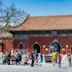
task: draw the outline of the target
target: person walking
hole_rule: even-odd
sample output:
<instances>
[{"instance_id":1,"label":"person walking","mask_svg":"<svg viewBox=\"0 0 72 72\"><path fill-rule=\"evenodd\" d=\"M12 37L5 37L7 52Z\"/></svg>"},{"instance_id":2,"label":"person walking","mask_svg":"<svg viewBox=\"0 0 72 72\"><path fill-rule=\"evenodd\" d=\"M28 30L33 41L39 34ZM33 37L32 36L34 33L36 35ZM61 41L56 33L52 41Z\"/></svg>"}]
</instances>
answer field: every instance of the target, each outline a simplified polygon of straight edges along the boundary
<instances>
[{"instance_id":1,"label":"person walking","mask_svg":"<svg viewBox=\"0 0 72 72\"><path fill-rule=\"evenodd\" d=\"M6 57L6 61L9 66L10 64L11 52L8 52Z\"/></svg>"},{"instance_id":2,"label":"person walking","mask_svg":"<svg viewBox=\"0 0 72 72\"><path fill-rule=\"evenodd\" d=\"M69 66L71 66L71 54L69 50L68 53L69 54L67 54Z\"/></svg>"},{"instance_id":3,"label":"person walking","mask_svg":"<svg viewBox=\"0 0 72 72\"><path fill-rule=\"evenodd\" d=\"M25 58L24 65L28 65L28 57L26 56Z\"/></svg>"},{"instance_id":4,"label":"person walking","mask_svg":"<svg viewBox=\"0 0 72 72\"><path fill-rule=\"evenodd\" d=\"M22 59L22 55L20 51L18 53L18 57L19 65L21 63Z\"/></svg>"},{"instance_id":5,"label":"person walking","mask_svg":"<svg viewBox=\"0 0 72 72\"><path fill-rule=\"evenodd\" d=\"M55 65L57 57L57 55L55 51L52 53L52 59L53 65Z\"/></svg>"},{"instance_id":6,"label":"person walking","mask_svg":"<svg viewBox=\"0 0 72 72\"><path fill-rule=\"evenodd\" d=\"M43 61L43 56L41 52L40 54L41 64Z\"/></svg>"},{"instance_id":7,"label":"person walking","mask_svg":"<svg viewBox=\"0 0 72 72\"><path fill-rule=\"evenodd\" d=\"M34 51L32 51L31 56L31 67L35 66L34 65L34 62L35 58Z\"/></svg>"},{"instance_id":8,"label":"person walking","mask_svg":"<svg viewBox=\"0 0 72 72\"><path fill-rule=\"evenodd\" d=\"M19 60L19 54L17 50L15 53L15 57L16 65L19 63L20 65Z\"/></svg>"},{"instance_id":9,"label":"person walking","mask_svg":"<svg viewBox=\"0 0 72 72\"><path fill-rule=\"evenodd\" d=\"M59 53L57 57L58 68L60 69L61 67L61 63L62 57L60 53Z\"/></svg>"},{"instance_id":10,"label":"person walking","mask_svg":"<svg viewBox=\"0 0 72 72\"><path fill-rule=\"evenodd\" d=\"M38 63L38 53L36 53L36 63Z\"/></svg>"},{"instance_id":11,"label":"person walking","mask_svg":"<svg viewBox=\"0 0 72 72\"><path fill-rule=\"evenodd\" d=\"M5 64L6 62L6 55L4 51L2 54L2 64Z\"/></svg>"}]
</instances>

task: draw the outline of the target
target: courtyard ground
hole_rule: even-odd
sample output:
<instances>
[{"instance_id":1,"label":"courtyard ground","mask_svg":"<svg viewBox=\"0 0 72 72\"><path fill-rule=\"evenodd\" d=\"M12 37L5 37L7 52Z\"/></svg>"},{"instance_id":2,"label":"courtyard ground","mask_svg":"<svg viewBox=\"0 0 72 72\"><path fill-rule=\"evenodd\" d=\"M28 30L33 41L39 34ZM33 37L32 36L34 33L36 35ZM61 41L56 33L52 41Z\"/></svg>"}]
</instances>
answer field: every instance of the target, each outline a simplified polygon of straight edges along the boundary
<instances>
[{"instance_id":1,"label":"courtyard ground","mask_svg":"<svg viewBox=\"0 0 72 72\"><path fill-rule=\"evenodd\" d=\"M72 67L62 67L60 70L57 66L57 63L54 67L52 64L52 63L47 63L40 65L36 65L33 67L32 68L29 64L28 66L22 65L0 65L0 72L72 72Z\"/></svg>"},{"instance_id":2,"label":"courtyard ground","mask_svg":"<svg viewBox=\"0 0 72 72\"><path fill-rule=\"evenodd\" d=\"M67 56L64 56L62 62L61 70L60 68L59 70L57 63L54 67L52 63L41 63L43 64L39 63L34 65L36 66L32 67L29 65L27 65L27 66L23 64L23 61L21 65L6 65L8 64L2 65L1 62L1 58L0 61L0 72L72 72L72 67L70 67L68 66L68 62L66 61L68 61L66 57Z\"/></svg>"}]
</instances>

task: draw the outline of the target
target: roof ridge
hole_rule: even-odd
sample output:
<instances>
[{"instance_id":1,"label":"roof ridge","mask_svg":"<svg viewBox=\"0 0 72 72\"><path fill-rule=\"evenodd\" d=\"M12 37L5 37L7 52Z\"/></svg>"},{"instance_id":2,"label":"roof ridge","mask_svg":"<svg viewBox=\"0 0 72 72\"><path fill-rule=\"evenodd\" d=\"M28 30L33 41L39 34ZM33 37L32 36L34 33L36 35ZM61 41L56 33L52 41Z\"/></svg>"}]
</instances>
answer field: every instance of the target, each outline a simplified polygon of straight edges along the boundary
<instances>
[{"instance_id":1,"label":"roof ridge","mask_svg":"<svg viewBox=\"0 0 72 72\"><path fill-rule=\"evenodd\" d=\"M72 16L72 15L56 15L52 16L30 16L30 18L34 17L32 18L37 17L61 17Z\"/></svg>"}]
</instances>

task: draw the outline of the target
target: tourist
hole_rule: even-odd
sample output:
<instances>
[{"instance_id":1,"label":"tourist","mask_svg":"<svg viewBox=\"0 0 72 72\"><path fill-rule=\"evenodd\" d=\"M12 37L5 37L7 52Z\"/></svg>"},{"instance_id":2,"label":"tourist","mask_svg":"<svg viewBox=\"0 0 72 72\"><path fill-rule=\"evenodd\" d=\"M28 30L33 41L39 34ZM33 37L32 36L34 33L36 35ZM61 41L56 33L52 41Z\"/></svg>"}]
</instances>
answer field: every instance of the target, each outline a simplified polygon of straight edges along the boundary
<instances>
[{"instance_id":1,"label":"tourist","mask_svg":"<svg viewBox=\"0 0 72 72\"><path fill-rule=\"evenodd\" d=\"M36 61L38 64L38 53L36 53Z\"/></svg>"},{"instance_id":2,"label":"tourist","mask_svg":"<svg viewBox=\"0 0 72 72\"><path fill-rule=\"evenodd\" d=\"M34 51L32 51L31 56L31 66L33 67L34 66L34 62L35 58Z\"/></svg>"},{"instance_id":3,"label":"tourist","mask_svg":"<svg viewBox=\"0 0 72 72\"><path fill-rule=\"evenodd\" d=\"M6 55L4 51L2 54L2 64L5 64L6 62Z\"/></svg>"},{"instance_id":4,"label":"tourist","mask_svg":"<svg viewBox=\"0 0 72 72\"><path fill-rule=\"evenodd\" d=\"M18 56L19 64L22 60L22 56L20 50L18 53Z\"/></svg>"},{"instance_id":5,"label":"tourist","mask_svg":"<svg viewBox=\"0 0 72 72\"><path fill-rule=\"evenodd\" d=\"M57 57L58 68L60 69L61 67L61 63L62 57L60 53L59 53Z\"/></svg>"},{"instance_id":6,"label":"tourist","mask_svg":"<svg viewBox=\"0 0 72 72\"><path fill-rule=\"evenodd\" d=\"M19 53L16 49L15 56L16 66L19 62L20 65L19 57Z\"/></svg>"},{"instance_id":7,"label":"tourist","mask_svg":"<svg viewBox=\"0 0 72 72\"><path fill-rule=\"evenodd\" d=\"M41 52L40 54L41 64L43 61L43 56Z\"/></svg>"},{"instance_id":8,"label":"tourist","mask_svg":"<svg viewBox=\"0 0 72 72\"><path fill-rule=\"evenodd\" d=\"M26 56L25 58L24 65L28 65L28 57Z\"/></svg>"},{"instance_id":9,"label":"tourist","mask_svg":"<svg viewBox=\"0 0 72 72\"><path fill-rule=\"evenodd\" d=\"M6 57L7 64L10 65L10 63L11 53L9 51Z\"/></svg>"},{"instance_id":10,"label":"tourist","mask_svg":"<svg viewBox=\"0 0 72 72\"><path fill-rule=\"evenodd\" d=\"M13 55L11 55L11 59L12 65L15 61L15 56Z\"/></svg>"},{"instance_id":11,"label":"tourist","mask_svg":"<svg viewBox=\"0 0 72 72\"><path fill-rule=\"evenodd\" d=\"M52 53L52 59L53 65L55 65L57 57L57 55L55 51Z\"/></svg>"},{"instance_id":12,"label":"tourist","mask_svg":"<svg viewBox=\"0 0 72 72\"><path fill-rule=\"evenodd\" d=\"M68 53L69 54L67 54L69 66L71 66L71 54L69 50Z\"/></svg>"}]
</instances>

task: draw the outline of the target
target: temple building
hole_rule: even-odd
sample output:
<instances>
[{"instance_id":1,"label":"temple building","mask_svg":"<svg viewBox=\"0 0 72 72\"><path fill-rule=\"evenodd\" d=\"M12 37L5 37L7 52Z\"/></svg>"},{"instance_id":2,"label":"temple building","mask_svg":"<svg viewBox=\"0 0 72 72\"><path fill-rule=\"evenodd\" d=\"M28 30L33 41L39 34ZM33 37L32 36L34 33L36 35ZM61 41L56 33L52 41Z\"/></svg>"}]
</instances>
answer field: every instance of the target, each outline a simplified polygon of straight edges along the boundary
<instances>
[{"instance_id":1,"label":"temple building","mask_svg":"<svg viewBox=\"0 0 72 72\"><path fill-rule=\"evenodd\" d=\"M13 48L12 42L13 36L11 33L5 30L2 30L1 28L0 33L0 52L7 51L11 51Z\"/></svg>"},{"instance_id":2,"label":"temple building","mask_svg":"<svg viewBox=\"0 0 72 72\"><path fill-rule=\"evenodd\" d=\"M72 54L72 15L65 15L63 16L41 16L33 17L29 17L21 24L15 27L6 27L2 28L5 30L1 30L4 32L0 32L5 34L0 34L0 51L6 50L8 51L12 49L15 50L15 49L19 49L23 51L27 50L29 51L36 50L39 54L40 52L42 53L49 54L52 50L56 50L60 52L63 50L70 50Z\"/></svg>"}]
</instances>

